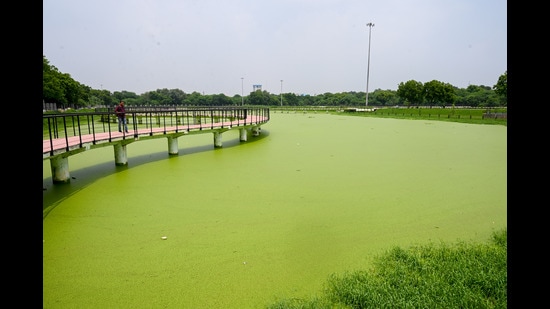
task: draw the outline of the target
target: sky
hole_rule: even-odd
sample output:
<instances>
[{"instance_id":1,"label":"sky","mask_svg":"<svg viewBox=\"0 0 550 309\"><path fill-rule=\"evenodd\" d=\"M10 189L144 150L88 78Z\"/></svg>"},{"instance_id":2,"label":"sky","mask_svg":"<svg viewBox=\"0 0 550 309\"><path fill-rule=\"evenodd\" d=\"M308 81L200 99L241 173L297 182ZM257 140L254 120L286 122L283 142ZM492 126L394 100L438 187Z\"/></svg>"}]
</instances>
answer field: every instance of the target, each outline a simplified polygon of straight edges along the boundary
<instances>
[{"instance_id":1,"label":"sky","mask_svg":"<svg viewBox=\"0 0 550 309\"><path fill-rule=\"evenodd\" d=\"M471 85L493 86L507 70L507 1L503 0L124 0L43 0L43 54L50 64L80 83L95 89L133 92L139 95L156 89L179 89L187 93L198 92L202 94L248 95L256 84L271 94L287 93L316 95L325 93L358 92L380 90L397 90L399 84L412 80L424 83L435 80L461 88Z\"/></svg>"}]
</instances>

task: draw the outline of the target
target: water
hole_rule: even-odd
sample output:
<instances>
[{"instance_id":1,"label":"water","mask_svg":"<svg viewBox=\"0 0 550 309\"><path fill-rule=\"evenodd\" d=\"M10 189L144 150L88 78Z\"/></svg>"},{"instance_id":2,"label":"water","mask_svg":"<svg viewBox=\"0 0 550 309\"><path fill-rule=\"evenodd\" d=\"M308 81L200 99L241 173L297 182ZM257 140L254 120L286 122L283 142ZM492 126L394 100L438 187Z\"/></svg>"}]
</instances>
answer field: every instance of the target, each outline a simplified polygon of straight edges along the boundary
<instances>
[{"instance_id":1,"label":"water","mask_svg":"<svg viewBox=\"0 0 550 309\"><path fill-rule=\"evenodd\" d=\"M72 179L70 185L52 186L48 160L44 162L44 201L43 298L44 308L86 307L149 308L260 308L280 298L309 298L320 293L329 274L368 268L370 259L394 246L456 240L487 241L493 231L506 227L507 128L503 126L476 125L422 120L404 120L327 115L322 113L272 113L270 122L263 126L260 137L249 136L247 142L239 142L238 130L223 133L223 148L214 150L212 133L178 138L180 155L169 157L166 139L139 142L128 145L128 167L115 167L112 146L90 151L68 158Z\"/></svg>"}]
</instances>

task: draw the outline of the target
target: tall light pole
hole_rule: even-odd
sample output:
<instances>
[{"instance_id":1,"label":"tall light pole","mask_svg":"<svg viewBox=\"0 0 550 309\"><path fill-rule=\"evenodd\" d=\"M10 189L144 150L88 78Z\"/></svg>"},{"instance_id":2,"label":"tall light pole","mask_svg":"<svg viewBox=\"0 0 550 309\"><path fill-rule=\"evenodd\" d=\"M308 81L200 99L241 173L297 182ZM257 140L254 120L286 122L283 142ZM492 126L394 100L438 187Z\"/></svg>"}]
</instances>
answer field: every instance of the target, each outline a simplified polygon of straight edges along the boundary
<instances>
[{"instance_id":1,"label":"tall light pole","mask_svg":"<svg viewBox=\"0 0 550 309\"><path fill-rule=\"evenodd\" d=\"M374 23L370 22L365 25L368 27L369 27L369 35L368 54L367 75L366 86L366 106L368 106L368 89L369 79L370 61L370 54L371 36L371 30L374 25Z\"/></svg>"},{"instance_id":2,"label":"tall light pole","mask_svg":"<svg viewBox=\"0 0 550 309\"><path fill-rule=\"evenodd\" d=\"M280 100L280 102L281 108L283 104L282 99L283 82L283 80L280 80L281 84Z\"/></svg>"},{"instance_id":3,"label":"tall light pole","mask_svg":"<svg viewBox=\"0 0 550 309\"><path fill-rule=\"evenodd\" d=\"M244 106L244 79L245 78L241 77L241 92L242 104L240 105Z\"/></svg>"}]
</instances>

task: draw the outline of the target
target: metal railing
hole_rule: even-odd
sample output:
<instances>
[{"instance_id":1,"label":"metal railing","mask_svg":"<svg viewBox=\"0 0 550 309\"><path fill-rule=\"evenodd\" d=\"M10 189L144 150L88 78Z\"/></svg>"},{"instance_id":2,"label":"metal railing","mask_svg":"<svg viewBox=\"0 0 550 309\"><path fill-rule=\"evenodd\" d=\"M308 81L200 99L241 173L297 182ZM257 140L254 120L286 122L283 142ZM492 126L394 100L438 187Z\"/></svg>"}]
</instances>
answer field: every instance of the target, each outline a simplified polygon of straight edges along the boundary
<instances>
[{"instance_id":1,"label":"metal railing","mask_svg":"<svg viewBox=\"0 0 550 309\"><path fill-rule=\"evenodd\" d=\"M270 118L270 111L268 107L195 107L191 108L170 106L164 107L126 107L126 113L127 123L130 133L118 132L118 120L113 109L101 108L94 112L49 114L43 114L43 156L51 156L90 144L96 144L100 142L110 142L121 139L136 138L141 135L148 135L222 129L229 129L233 127L253 126L268 122Z\"/></svg>"}]
</instances>

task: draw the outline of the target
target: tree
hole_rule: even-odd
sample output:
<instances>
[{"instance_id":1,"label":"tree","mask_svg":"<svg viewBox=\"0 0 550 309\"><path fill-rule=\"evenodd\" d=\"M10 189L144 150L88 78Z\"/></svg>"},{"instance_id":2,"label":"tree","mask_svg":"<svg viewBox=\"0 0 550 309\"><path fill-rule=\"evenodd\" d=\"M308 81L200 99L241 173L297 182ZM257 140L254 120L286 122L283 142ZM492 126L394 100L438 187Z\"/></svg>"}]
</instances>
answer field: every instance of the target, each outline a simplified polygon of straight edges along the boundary
<instances>
[{"instance_id":1,"label":"tree","mask_svg":"<svg viewBox=\"0 0 550 309\"><path fill-rule=\"evenodd\" d=\"M402 82L398 84L397 95L404 101L406 106L415 105L419 105L423 103L424 99L424 91L422 83L414 80L410 80L405 83Z\"/></svg>"},{"instance_id":2,"label":"tree","mask_svg":"<svg viewBox=\"0 0 550 309\"><path fill-rule=\"evenodd\" d=\"M199 106L204 106L208 105L208 101L205 96L201 95L198 91L194 91L186 97L185 102L186 105Z\"/></svg>"},{"instance_id":3,"label":"tree","mask_svg":"<svg viewBox=\"0 0 550 309\"><path fill-rule=\"evenodd\" d=\"M49 64L49 62L44 55L43 58L43 98L45 102L50 103L64 103L64 91L62 83L58 77L60 73L56 67Z\"/></svg>"},{"instance_id":4,"label":"tree","mask_svg":"<svg viewBox=\"0 0 550 309\"><path fill-rule=\"evenodd\" d=\"M454 105L455 99L454 87L452 85L435 80L430 81L424 84L424 97L430 106L439 105L445 107L446 103L451 103L449 104Z\"/></svg>"},{"instance_id":5,"label":"tree","mask_svg":"<svg viewBox=\"0 0 550 309\"><path fill-rule=\"evenodd\" d=\"M285 105L292 106L298 106L299 104L299 100L295 93L283 93L283 98Z\"/></svg>"},{"instance_id":6,"label":"tree","mask_svg":"<svg viewBox=\"0 0 550 309\"><path fill-rule=\"evenodd\" d=\"M216 95L212 95L211 104L214 106L228 106L232 105L232 100L224 94L222 93Z\"/></svg>"},{"instance_id":7,"label":"tree","mask_svg":"<svg viewBox=\"0 0 550 309\"><path fill-rule=\"evenodd\" d=\"M374 106L394 106L399 104L399 98L396 94L395 91L387 90L376 89L369 98L369 102L371 99Z\"/></svg>"},{"instance_id":8,"label":"tree","mask_svg":"<svg viewBox=\"0 0 550 309\"><path fill-rule=\"evenodd\" d=\"M62 73L54 66L49 64L49 62L43 54L43 100L48 103L57 103L59 107L63 108L68 106L77 107L84 104L88 100L84 86L74 80L68 73Z\"/></svg>"},{"instance_id":9,"label":"tree","mask_svg":"<svg viewBox=\"0 0 550 309\"><path fill-rule=\"evenodd\" d=\"M497 82L493 87L493 90L494 88L496 94L504 98L504 105L507 105L507 71L505 71L499 78Z\"/></svg>"},{"instance_id":10,"label":"tree","mask_svg":"<svg viewBox=\"0 0 550 309\"><path fill-rule=\"evenodd\" d=\"M137 99L138 97L139 96L135 93L124 90L122 91L115 91L112 96L116 99L117 105L119 101L120 103L120 100Z\"/></svg>"},{"instance_id":11,"label":"tree","mask_svg":"<svg viewBox=\"0 0 550 309\"><path fill-rule=\"evenodd\" d=\"M59 76L62 86L64 89L64 100L67 105L75 108L79 107L83 104L82 100L83 100L85 96L84 94L84 90L81 84L73 79L69 74L64 73Z\"/></svg>"},{"instance_id":12,"label":"tree","mask_svg":"<svg viewBox=\"0 0 550 309\"><path fill-rule=\"evenodd\" d=\"M264 90L263 91L259 90L257 90L250 93L248 99L248 104L251 105L261 105L266 106L270 105L271 100L268 92Z\"/></svg>"}]
</instances>

